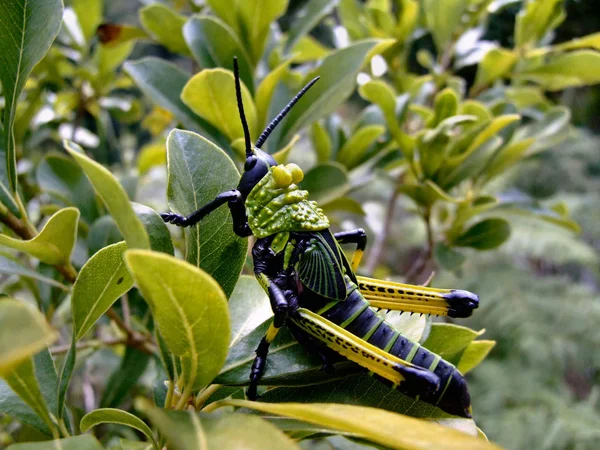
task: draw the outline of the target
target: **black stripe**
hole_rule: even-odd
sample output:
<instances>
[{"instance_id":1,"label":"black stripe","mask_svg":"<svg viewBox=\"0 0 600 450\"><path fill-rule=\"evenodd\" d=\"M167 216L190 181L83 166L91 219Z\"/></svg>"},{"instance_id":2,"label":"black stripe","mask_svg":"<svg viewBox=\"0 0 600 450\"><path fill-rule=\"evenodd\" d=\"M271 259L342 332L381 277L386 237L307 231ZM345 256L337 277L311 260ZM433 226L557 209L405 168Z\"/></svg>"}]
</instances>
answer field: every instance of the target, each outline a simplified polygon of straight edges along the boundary
<instances>
[{"instance_id":1,"label":"black stripe","mask_svg":"<svg viewBox=\"0 0 600 450\"><path fill-rule=\"evenodd\" d=\"M422 367L428 370L435 358L435 355L430 351L422 347L420 347L415 354L411 361L415 365Z\"/></svg>"},{"instance_id":2,"label":"black stripe","mask_svg":"<svg viewBox=\"0 0 600 450\"><path fill-rule=\"evenodd\" d=\"M346 330L360 338L364 337L381 319L371 308L367 308L360 314L349 324L345 327Z\"/></svg>"},{"instance_id":3,"label":"black stripe","mask_svg":"<svg viewBox=\"0 0 600 450\"><path fill-rule=\"evenodd\" d=\"M382 322L382 323L377 329L374 333L367 341L371 344L381 349L385 349L388 344L395 334L395 330L386 322Z\"/></svg>"},{"instance_id":4,"label":"black stripe","mask_svg":"<svg viewBox=\"0 0 600 450\"><path fill-rule=\"evenodd\" d=\"M351 293L345 301L341 301L323 314L323 317L338 325L342 323L350 317L360 309L364 307L365 301L359 293L356 290Z\"/></svg>"},{"instance_id":5,"label":"black stripe","mask_svg":"<svg viewBox=\"0 0 600 450\"><path fill-rule=\"evenodd\" d=\"M402 335L400 335L392 347L389 352L394 355L401 359L405 360L407 356L410 352L415 344Z\"/></svg>"}]
</instances>

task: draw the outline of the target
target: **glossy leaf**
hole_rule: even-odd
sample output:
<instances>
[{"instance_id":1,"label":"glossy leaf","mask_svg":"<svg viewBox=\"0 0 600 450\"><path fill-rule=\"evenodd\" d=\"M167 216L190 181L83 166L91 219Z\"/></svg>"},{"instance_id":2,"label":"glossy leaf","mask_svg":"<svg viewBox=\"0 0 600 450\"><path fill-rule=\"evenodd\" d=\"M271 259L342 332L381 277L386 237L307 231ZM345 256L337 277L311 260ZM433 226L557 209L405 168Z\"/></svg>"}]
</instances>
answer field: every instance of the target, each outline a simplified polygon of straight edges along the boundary
<instances>
[{"instance_id":1,"label":"glossy leaf","mask_svg":"<svg viewBox=\"0 0 600 450\"><path fill-rule=\"evenodd\" d=\"M132 201L132 206L136 214L144 226L148 234L150 241L150 248L155 251L163 252L172 255L174 254L174 249L170 233L165 223L157 212L149 207Z\"/></svg>"},{"instance_id":2,"label":"glossy leaf","mask_svg":"<svg viewBox=\"0 0 600 450\"><path fill-rule=\"evenodd\" d=\"M337 4L339 0L314 0L304 4L303 8L296 13L287 37L283 50L284 54L289 53L299 40L309 32L326 16L331 13Z\"/></svg>"},{"instance_id":3,"label":"glossy leaf","mask_svg":"<svg viewBox=\"0 0 600 450\"><path fill-rule=\"evenodd\" d=\"M43 262L53 265L57 265L70 264L70 257L74 247L76 237L79 212L76 208L64 208L53 215L48 221L38 235L31 239L26 241L9 237L5 235L0 235L0 244L9 248L27 253Z\"/></svg>"},{"instance_id":4,"label":"glossy leaf","mask_svg":"<svg viewBox=\"0 0 600 450\"><path fill-rule=\"evenodd\" d=\"M87 43L95 36L97 28L102 23L103 7L104 0L73 0L72 7L76 14L82 33Z\"/></svg>"},{"instance_id":5,"label":"glossy leaf","mask_svg":"<svg viewBox=\"0 0 600 450\"><path fill-rule=\"evenodd\" d=\"M445 359L450 360L452 356L466 349L477 336L481 335L483 331L477 332L469 328L453 324L435 323L431 325L429 334L423 346Z\"/></svg>"},{"instance_id":6,"label":"glossy leaf","mask_svg":"<svg viewBox=\"0 0 600 450\"><path fill-rule=\"evenodd\" d=\"M554 48L558 50L571 50L587 48L591 48L596 50L600 50L600 31L580 38L578 38L555 45Z\"/></svg>"},{"instance_id":7,"label":"glossy leaf","mask_svg":"<svg viewBox=\"0 0 600 450\"><path fill-rule=\"evenodd\" d=\"M517 54L513 51L501 48L495 48L487 52L479 64L475 81L473 88L474 90L482 88L489 85L499 78L506 76L512 69L517 60Z\"/></svg>"},{"instance_id":8,"label":"glossy leaf","mask_svg":"<svg viewBox=\"0 0 600 450\"><path fill-rule=\"evenodd\" d=\"M38 311L23 303L8 297L2 297L0 301L0 376L5 376L15 367L52 343L57 336L47 323L43 315Z\"/></svg>"},{"instance_id":9,"label":"glossy leaf","mask_svg":"<svg viewBox=\"0 0 600 450\"><path fill-rule=\"evenodd\" d=\"M154 447L158 449L158 445L154 438L152 431L140 418L128 412L119 409L109 408L99 408L87 414L81 419L80 428L83 434L93 427L101 424L108 423L123 425L136 429L145 435L154 445Z\"/></svg>"},{"instance_id":10,"label":"glossy leaf","mask_svg":"<svg viewBox=\"0 0 600 450\"><path fill-rule=\"evenodd\" d=\"M457 365L457 369L464 375L479 365L486 357L494 347L496 343L495 341L487 340L478 340L470 343L463 352Z\"/></svg>"},{"instance_id":11,"label":"glossy leaf","mask_svg":"<svg viewBox=\"0 0 600 450\"><path fill-rule=\"evenodd\" d=\"M175 212L186 215L191 213L213 200L219 193L235 188L239 181L240 175L230 158L220 149L202 137L190 132L179 130L173 130L168 137L167 144L169 171L168 189L167 194L170 208ZM223 206L206 217L197 226L186 228L186 260L208 272L222 287L226 294L230 295L239 277L242 266L245 262L248 244L246 240L240 238L233 232L231 215L227 207Z\"/></svg>"},{"instance_id":12,"label":"glossy leaf","mask_svg":"<svg viewBox=\"0 0 600 450\"><path fill-rule=\"evenodd\" d=\"M153 142L143 146L140 151L137 158L137 168L141 175L146 173L156 166L166 166L166 150L165 141L162 140L157 142Z\"/></svg>"},{"instance_id":13,"label":"glossy leaf","mask_svg":"<svg viewBox=\"0 0 600 450\"><path fill-rule=\"evenodd\" d=\"M267 124L267 118L273 95L277 86L287 72L289 65L292 63L293 59L288 59L279 65L268 74L261 82L256 91L255 99L256 103L257 119L258 128L262 130Z\"/></svg>"},{"instance_id":14,"label":"glossy leaf","mask_svg":"<svg viewBox=\"0 0 600 450\"><path fill-rule=\"evenodd\" d=\"M193 111L212 125L232 141L243 136L243 131L237 108L234 77L232 72L222 69L205 69L190 79L181 93L181 99ZM250 92L242 82L242 98L246 117L251 135L255 137L257 133L256 109Z\"/></svg>"},{"instance_id":15,"label":"glossy leaf","mask_svg":"<svg viewBox=\"0 0 600 450\"><path fill-rule=\"evenodd\" d=\"M523 4L521 11L517 14L515 28L515 44L519 47L530 47L540 41L549 32L559 25L565 19L565 14L562 0L533 0Z\"/></svg>"},{"instance_id":16,"label":"glossy leaf","mask_svg":"<svg viewBox=\"0 0 600 450\"><path fill-rule=\"evenodd\" d=\"M346 166L350 170L354 168L362 162L369 148L385 131L385 127L378 125L367 125L355 131L355 133L347 140L338 153L337 160Z\"/></svg>"},{"instance_id":17,"label":"glossy leaf","mask_svg":"<svg viewBox=\"0 0 600 450\"><path fill-rule=\"evenodd\" d=\"M237 56L241 80L253 92L253 73L252 66L242 44L232 28L217 18L210 16L193 16L188 20L183 29L184 38L194 57L203 68L216 68L221 67L233 71L233 59Z\"/></svg>"},{"instance_id":18,"label":"glossy leaf","mask_svg":"<svg viewBox=\"0 0 600 450\"><path fill-rule=\"evenodd\" d=\"M97 440L92 435L80 435L82 436L77 436L50 442L21 443L12 445L6 450L88 450L103 450L103 448Z\"/></svg>"},{"instance_id":19,"label":"glossy leaf","mask_svg":"<svg viewBox=\"0 0 600 450\"><path fill-rule=\"evenodd\" d=\"M313 146L317 154L317 159L318 163L323 163L328 162L332 153L332 143L326 129L316 120L311 127L311 138Z\"/></svg>"},{"instance_id":20,"label":"glossy leaf","mask_svg":"<svg viewBox=\"0 0 600 450\"><path fill-rule=\"evenodd\" d=\"M452 245L470 247L480 250L489 250L497 247L507 240L510 234L510 226L508 222L502 219L496 218L489 218L481 221L473 225L454 241Z\"/></svg>"},{"instance_id":21,"label":"glossy leaf","mask_svg":"<svg viewBox=\"0 0 600 450\"><path fill-rule=\"evenodd\" d=\"M7 275L16 275L37 280L65 291L67 291L71 288L56 280L45 276L39 272L26 267L10 257L0 254L0 273Z\"/></svg>"},{"instance_id":22,"label":"glossy leaf","mask_svg":"<svg viewBox=\"0 0 600 450\"><path fill-rule=\"evenodd\" d=\"M345 168L338 163L325 163L315 167L307 172L304 178L300 184L300 188L308 190L310 200L314 200L323 205L340 197L347 193L349 189L349 181Z\"/></svg>"},{"instance_id":23,"label":"glossy leaf","mask_svg":"<svg viewBox=\"0 0 600 450\"><path fill-rule=\"evenodd\" d=\"M155 3L142 8L139 13L140 17L140 22L146 31L150 34L160 43L173 52L185 55L189 55L190 52L183 37L182 29L186 21L184 17L174 12L173 9L159 3Z\"/></svg>"},{"instance_id":24,"label":"glossy leaf","mask_svg":"<svg viewBox=\"0 0 600 450\"><path fill-rule=\"evenodd\" d=\"M68 388L73 372L75 366L77 350L75 335L73 333L70 347L64 360L59 373L57 387L58 385L57 400L57 407L55 413L59 419L63 417L65 400Z\"/></svg>"},{"instance_id":25,"label":"glossy leaf","mask_svg":"<svg viewBox=\"0 0 600 450\"><path fill-rule=\"evenodd\" d=\"M502 173L524 158L527 152L535 142L535 138L526 138L503 146L497 153L486 168L483 176L488 180Z\"/></svg>"},{"instance_id":26,"label":"glossy leaf","mask_svg":"<svg viewBox=\"0 0 600 450\"><path fill-rule=\"evenodd\" d=\"M456 115L458 110L459 98L456 92L450 88L445 88L436 95L434 101L434 116L429 126L434 127L440 124L444 120Z\"/></svg>"},{"instance_id":27,"label":"glossy leaf","mask_svg":"<svg viewBox=\"0 0 600 450\"><path fill-rule=\"evenodd\" d=\"M152 356L134 347L126 347L123 357L119 366L111 375L107 382L100 404L102 408L118 407L130 395L135 395L135 387L141 377L145 371Z\"/></svg>"},{"instance_id":28,"label":"glossy leaf","mask_svg":"<svg viewBox=\"0 0 600 450\"><path fill-rule=\"evenodd\" d=\"M230 347L236 345L239 340L249 334L266 320L273 315L267 294L257 281L255 277L246 275L242 275L239 279L228 303L230 315L231 331L231 338Z\"/></svg>"},{"instance_id":29,"label":"glossy leaf","mask_svg":"<svg viewBox=\"0 0 600 450\"><path fill-rule=\"evenodd\" d=\"M80 147L69 141L65 141L64 144L66 149L82 168L86 174L99 195L105 203L108 209L113 217L130 248L150 248L148 235L142 223L133 210L126 192L123 187L109 170L86 156Z\"/></svg>"},{"instance_id":30,"label":"glossy leaf","mask_svg":"<svg viewBox=\"0 0 600 450\"><path fill-rule=\"evenodd\" d=\"M17 110L17 101L33 68L46 54L59 31L61 25L63 10L62 0L12 0L0 3L0 15L3 21L0 30L0 53L3 57L3 61L0 67L0 79L2 83L2 89L5 100L3 120L4 129L2 135L3 141L0 150L0 200L16 214L20 215L13 196L17 186L16 171L15 139L13 127Z\"/></svg>"},{"instance_id":31,"label":"glossy leaf","mask_svg":"<svg viewBox=\"0 0 600 450\"><path fill-rule=\"evenodd\" d=\"M472 449L500 449L497 446L466 434L446 427L382 410L381 409L329 403L306 404L290 403L275 404L245 401L241 400L228 400L221 403L247 408L265 413L285 416L344 431L355 433L368 440L393 449L430 449L442 446L446 449L459 449L463 450Z\"/></svg>"},{"instance_id":32,"label":"glossy leaf","mask_svg":"<svg viewBox=\"0 0 600 450\"><path fill-rule=\"evenodd\" d=\"M444 1L432 0L426 0L422 2L422 7L428 27L433 36L438 52L442 53L453 40L454 36L460 29L461 18L466 8L469 4L468 0L448 0Z\"/></svg>"},{"instance_id":33,"label":"glossy leaf","mask_svg":"<svg viewBox=\"0 0 600 450\"><path fill-rule=\"evenodd\" d=\"M150 306L156 324L170 351L175 355L181 357L183 374L186 384L192 386L196 389L207 385L217 374L225 361L230 335L229 315L226 298L220 286L203 271L192 265L165 254L149 251L129 250L126 254L126 261L142 294Z\"/></svg>"},{"instance_id":34,"label":"glossy leaf","mask_svg":"<svg viewBox=\"0 0 600 450\"><path fill-rule=\"evenodd\" d=\"M119 298L133 286L133 280L126 267L123 258L128 245L124 242L110 245L102 249L90 258L81 270L73 287L71 303L75 338L78 340L86 334L96 322L111 306Z\"/></svg>"},{"instance_id":35,"label":"glossy leaf","mask_svg":"<svg viewBox=\"0 0 600 450\"><path fill-rule=\"evenodd\" d=\"M87 240L88 250L90 255L94 254L106 246L122 241L123 239L122 235L117 226L113 218L109 215L105 215L95 221L89 231Z\"/></svg>"}]
</instances>

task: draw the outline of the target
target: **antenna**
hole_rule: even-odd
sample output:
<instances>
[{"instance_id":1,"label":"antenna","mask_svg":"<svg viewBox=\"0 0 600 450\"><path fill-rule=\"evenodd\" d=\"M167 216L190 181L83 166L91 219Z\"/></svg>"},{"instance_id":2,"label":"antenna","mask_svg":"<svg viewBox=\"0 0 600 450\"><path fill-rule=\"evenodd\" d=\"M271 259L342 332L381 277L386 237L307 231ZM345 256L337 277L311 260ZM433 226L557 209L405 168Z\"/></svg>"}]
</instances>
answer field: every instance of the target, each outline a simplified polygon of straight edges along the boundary
<instances>
[{"instance_id":1,"label":"antenna","mask_svg":"<svg viewBox=\"0 0 600 450\"><path fill-rule=\"evenodd\" d=\"M288 113L291 109L302 97L319 79L318 75L317 77L312 80L301 90L296 95L282 110L272 121L265 129L261 134L256 142L255 147L260 148L272 132Z\"/></svg>"},{"instance_id":2,"label":"antenna","mask_svg":"<svg viewBox=\"0 0 600 450\"><path fill-rule=\"evenodd\" d=\"M252 150L252 146L250 134L246 118L245 116L242 98L241 85L237 57L234 56L233 64L234 68L235 87L236 89L237 104L241 121L244 134L245 144L245 152L247 158L253 154Z\"/></svg>"}]
</instances>

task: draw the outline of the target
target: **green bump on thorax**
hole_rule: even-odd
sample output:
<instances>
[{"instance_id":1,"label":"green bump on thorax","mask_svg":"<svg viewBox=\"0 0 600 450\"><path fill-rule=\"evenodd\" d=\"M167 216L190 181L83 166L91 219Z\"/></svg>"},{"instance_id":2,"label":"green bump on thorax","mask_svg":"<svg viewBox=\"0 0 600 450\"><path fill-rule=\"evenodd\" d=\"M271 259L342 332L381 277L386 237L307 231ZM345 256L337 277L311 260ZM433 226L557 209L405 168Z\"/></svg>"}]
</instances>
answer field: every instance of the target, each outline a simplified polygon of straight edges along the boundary
<instances>
[{"instance_id":1,"label":"green bump on thorax","mask_svg":"<svg viewBox=\"0 0 600 450\"><path fill-rule=\"evenodd\" d=\"M277 233L288 232L317 231L329 228L329 220L318 206L316 202L308 200L308 191L299 189L297 185L292 183L284 187L279 187L273 176L273 166L268 172L256 185L249 194L245 202L249 225L254 235L259 238L266 237Z\"/></svg>"}]
</instances>

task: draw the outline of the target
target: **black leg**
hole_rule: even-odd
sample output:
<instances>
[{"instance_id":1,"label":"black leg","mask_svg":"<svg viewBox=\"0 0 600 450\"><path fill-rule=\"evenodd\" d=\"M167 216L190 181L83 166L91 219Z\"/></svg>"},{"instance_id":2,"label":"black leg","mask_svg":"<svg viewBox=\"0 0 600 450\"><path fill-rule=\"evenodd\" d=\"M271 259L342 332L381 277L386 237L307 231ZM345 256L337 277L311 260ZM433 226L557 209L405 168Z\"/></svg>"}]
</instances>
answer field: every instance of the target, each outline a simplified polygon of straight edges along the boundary
<instances>
[{"instance_id":1,"label":"black leg","mask_svg":"<svg viewBox=\"0 0 600 450\"><path fill-rule=\"evenodd\" d=\"M322 370L329 374L336 372L333 363L338 361L336 361L326 353L327 349L326 348L322 348L314 338L301 330L290 322L288 327L293 336L300 345L310 354L319 357L323 363Z\"/></svg>"},{"instance_id":2,"label":"black leg","mask_svg":"<svg viewBox=\"0 0 600 450\"><path fill-rule=\"evenodd\" d=\"M280 328L276 326L272 323L256 349L256 356L252 365L250 376L250 383L246 393L248 400L257 400L257 391L258 383L262 377L265 369L269 347L275 338Z\"/></svg>"},{"instance_id":3,"label":"black leg","mask_svg":"<svg viewBox=\"0 0 600 450\"><path fill-rule=\"evenodd\" d=\"M356 244L357 246L356 250L352 258L351 265L353 271L356 271L359 265L362 258L363 253L366 247L367 241L367 236L365 232L362 228L359 228L354 230L336 233L334 235L335 239L341 244Z\"/></svg>"}]
</instances>

